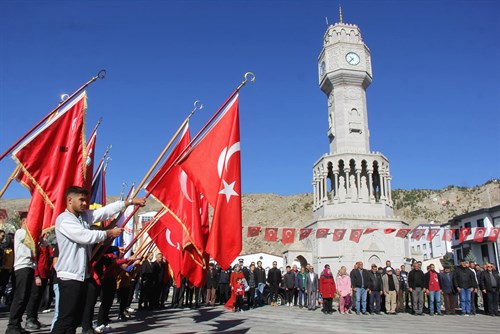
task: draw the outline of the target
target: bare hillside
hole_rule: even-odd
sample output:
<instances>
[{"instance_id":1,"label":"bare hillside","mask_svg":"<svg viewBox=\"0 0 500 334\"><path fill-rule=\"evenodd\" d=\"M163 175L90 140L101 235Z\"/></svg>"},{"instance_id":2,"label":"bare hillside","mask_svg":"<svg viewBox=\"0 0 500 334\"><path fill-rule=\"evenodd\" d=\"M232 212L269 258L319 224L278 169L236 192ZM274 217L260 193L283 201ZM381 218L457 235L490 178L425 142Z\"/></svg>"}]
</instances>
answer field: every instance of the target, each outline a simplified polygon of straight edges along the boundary
<instances>
[{"instance_id":1,"label":"bare hillside","mask_svg":"<svg viewBox=\"0 0 500 334\"><path fill-rule=\"evenodd\" d=\"M412 226L433 221L437 224L445 223L454 216L486 207L500 205L500 183L496 180L487 182L483 185L469 188L450 186L440 190L394 190L393 195L395 215L400 217ZM302 194L287 196L272 194L248 194L243 196L243 253L266 252L279 255L286 249L293 248L300 245L284 245L280 242L267 242L263 240L264 231L257 237L247 238L247 226L275 227L303 227L312 222L312 194ZM6 208L10 216L16 211L28 209L29 199L0 199L0 208ZM153 200L149 200L148 205L139 212L159 210L160 205ZM108 202L115 201L118 197L109 197Z\"/></svg>"}]
</instances>

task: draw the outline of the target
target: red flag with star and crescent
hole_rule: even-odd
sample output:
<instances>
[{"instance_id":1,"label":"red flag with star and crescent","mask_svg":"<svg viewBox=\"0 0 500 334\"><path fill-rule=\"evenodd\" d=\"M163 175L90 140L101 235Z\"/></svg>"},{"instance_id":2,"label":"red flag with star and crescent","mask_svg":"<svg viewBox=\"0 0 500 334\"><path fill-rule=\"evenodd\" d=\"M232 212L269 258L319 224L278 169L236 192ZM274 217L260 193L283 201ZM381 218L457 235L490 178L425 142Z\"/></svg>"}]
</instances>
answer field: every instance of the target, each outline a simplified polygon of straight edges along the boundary
<instances>
[{"instance_id":1,"label":"red flag with star and crescent","mask_svg":"<svg viewBox=\"0 0 500 334\"><path fill-rule=\"evenodd\" d=\"M467 237L471 234L471 228L469 227L465 228L461 228L459 231L459 242L461 243L465 241Z\"/></svg>"},{"instance_id":2,"label":"red flag with star and crescent","mask_svg":"<svg viewBox=\"0 0 500 334\"><path fill-rule=\"evenodd\" d=\"M329 228L318 228L316 231L316 237L317 239L322 238L326 238L327 234L328 236Z\"/></svg>"},{"instance_id":3,"label":"red flag with star and crescent","mask_svg":"<svg viewBox=\"0 0 500 334\"><path fill-rule=\"evenodd\" d=\"M412 230L409 228L402 228L398 230L395 236L398 237L402 238L406 238L409 233Z\"/></svg>"},{"instance_id":4,"label":"red flag with star and crescent","mask_svg":"<svg viewBox=\"0 0 500 334\"><path fill-rule=\"evenodd\" d=\"M495 227L497 228L492 228L488 237L488 241L496 242L495 241L497 240L500 233L500 227Z\"/></svg>"},{"instance_id":5,"label":"red flag with star and crescent","mask_svg":"<svg viewBox=\"0 0 500 334\"><path fill-rule=\"evenodd\" d=\"M234 259L238 256L242 248L242 225L241 192L240 136L239 125L238 94L235 94L203 135L199 137L180 163L180 167L184 170L214 209L213 216L206 247L206 252L224 268L229 267Z\"/></svg>"},{"instance_id":6,"label":"red flag with star and crescent","mask_svg":"<svg viewBox=\"0 0 500 334\"><path fill-rule=\"evenodd\" d=\"M346 229L334 229L333 236L333 241L341 241L343 239L346 232Z\"/></svg>"},{"instance_id":7,"label":"red flag with star and crescent","mask_svg":"<svg viewBox=\"0 0 500 334\"><path fill-rule=\"evenodd\" d=\"M411 238L416 240L419 241L422 237L424 234L424 229L420 229L416 228L418 229L414 229L412 233Z\"/></svg>"},{"instance_id":8,"label":"red flag with star and crescent","mask_svg":"<svg viewBox=\"0 0 500 334\"><path fill-rule=\"evenodd\" d=\"M453 238L453 234L455 233L456 228L451 228L453 229L444 229L442 239L444 241L451 242L452 238Z\"/></svg>"},{"instance_id":9,"label":"red flag with star and crescent","mask_svg":"<svg viewBox=\"0 0 500 334\"><path fill-rule=\"evenodd\" d=\"M427 235L426 240L428 241L432 241L433 239L439 231L441 229L437 228L430 228Z\"/></svg>"},{"instance_id":10,"label":"red flag with star and crescent","mask_svg":"<svg viewBox=\"0 0 500 334\"><path fill-rule=\"evenodd\" d=\"M264 240L267 241L277 241L278 228L266 228L265 231Z\"/></svg>"},{"instance_id":11,"label":"red flag with star and crescent","mask_svg":"<svg viewBox=\"0 0 500 334\"><path fill-rule=\"evenodd\" d=\"M294 242L295 234L295 228L283 228L282 231L282 243L285 244L290 244Z\"/></svg>"},{"instance_id":12,"label":"red flag with star and crescent","mask_svg":"<svg viewBox=\"0 0 500 334\"><path fill-rule=\"evenodd\" d=\"M396 231L398 229L394 228L384 228L384 233L386 234L390 234Z\"/></svg>"},{"instance_id":13,"label":"red flag with star and crescent","mask_svg":"<svg viewBox=\"0 0 500 334\"><path fill-rule=\"evenodd\" d=\"M486 231L486 227L476 227L473 239L474 242L479 242L479 243L484 241L484 239Z\"/></svg>"},{"instance_id":14,"label":"red flag with star and crescent","mask_svg":"<svg viewBox=\"0 0 500 334\"><path fill-rule=\"evenodd\" d=\"M363 229L351 229L350 240L354 242L359 243L360 238L363 233Z\"/></svg>"},{"instance_id":15,"label":"red flag with star and crescent","mask_svg":"<svg viewBox=\"0 0 500 334\"><path fill-rule=\"evenodd\" d=\"M312 228L301 228L299 232L300 235L299 240L302 240L309 237L309 236L312 232Z\"/></svg>"},{"instance_id":16,"label":"red flag with star and crescent","mask_svg":"<svg viewBox=\"0 0 500 334\"><path fill-rule=\"evenodd\" d=\"M374 232L378 230L378 228L367 228L365 229L363 234L369 234Z\"/></svg>"},{"instance_id":17,"label":"red flag with star and crescent","mask_svg":"<svg viewBox=\"0 0 500 334\"><path fill-rule=\"evenodd\" d=\"M247 230L247 237L254 237L259 235L261 228L260 226L249 226Z\"/></svg>"}]
</instances>

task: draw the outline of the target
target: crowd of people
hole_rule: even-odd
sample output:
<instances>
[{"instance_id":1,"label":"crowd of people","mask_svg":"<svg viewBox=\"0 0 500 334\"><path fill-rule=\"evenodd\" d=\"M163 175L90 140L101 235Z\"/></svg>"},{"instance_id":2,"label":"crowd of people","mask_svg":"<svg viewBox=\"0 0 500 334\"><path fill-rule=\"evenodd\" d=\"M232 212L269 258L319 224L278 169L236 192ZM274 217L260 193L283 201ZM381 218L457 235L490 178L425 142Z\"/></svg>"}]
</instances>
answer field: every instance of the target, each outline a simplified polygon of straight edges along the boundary
<instances>
[{"instance_id":1,"label":"crowd of people","mask_svg":"<svg viewBox=\"0 0 500 334\"><path fill-rule=\"evenodd\" d=\"M421 268L422 262L414 262L408 272L404 264L395 270L388 260L383 268L372 263L370 270L364 268L363 262L357 262L350 271L343 265L335 272L326 264L318 275L311 264L300 268L296 265L286 267L286 271L282 272L275 261L269 269L263 268L261 260L246 267L242 259L233 267L225 270L212 262L207 267L204 287L195 287L184 277L178 287L169 275L168 264L161 253L146 252L144 257L124 256L122 248L111 246L101 247L102 255L95 257L94 245L121 234L123 229L115 228L101 230L90 228L94 223L106 220L130 205L145 206L145 197L116 202L96 210L86 210L88 191L79 187L70 187L66 193L67 209L56 219L55 234L46 233L41 238L35 252L26 245L26 213L21 215L20 227L12 237L0 229L0 299L10 312L6 333L11 334L40 329L38 312L50 312L53 304L55 309L50 333L75 333L77 327L81 326L83 334L102 333L110 329L110 311L116 297L119 312L116 321L126 321L137 311L130 307L135 299L138 304L138 311L157 309L223 305L228 311L241 312L266 305L304 308L310 311L320 308L325 315L337 311L341 314L395 314L408 312L417 315L453 315L458 308L463 316L474 315L480 311L491 316L499 316L500 275L492 263L482 265L462 260L457 268L445 267L443 271L437 273L433 265L428 266L425 273ZM99 299L100 305L96 316L93 312ZM25 330L21 322L25 313L26 317Z\"/></svg>"}]
</instances>

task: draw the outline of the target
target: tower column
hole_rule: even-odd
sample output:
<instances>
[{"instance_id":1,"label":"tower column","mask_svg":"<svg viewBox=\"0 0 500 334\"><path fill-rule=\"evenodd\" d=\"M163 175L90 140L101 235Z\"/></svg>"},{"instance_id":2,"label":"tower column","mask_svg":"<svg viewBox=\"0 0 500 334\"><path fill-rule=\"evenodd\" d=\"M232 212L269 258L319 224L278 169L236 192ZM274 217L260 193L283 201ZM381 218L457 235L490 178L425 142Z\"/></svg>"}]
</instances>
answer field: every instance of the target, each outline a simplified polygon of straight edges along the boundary
<instances>
[{"instance_id":1,"label":"tower column","mask_svg":"<svg viewBox=\"0 0 500 334\"><path fill-rule=\"evenodd\" d=\"M387 178L387 194L389 203L392 205L392 195L391 182L392 178L393 177L389 176Z\"/></svg>"},{"instance_id":2,"label":"tower column","mask_svg":"<svg viewBox=\"0 0 500 334\"><path fill-rule=\"evenodd\" d=\"M380 171L379 173L380 177L381 197L380 199L382 200L386 200L385 185L385 171Z\"/></svg>"},{"instance_id":3,"label":"tower column","mask_svg":"<svg viewBox=\"0 0 500 334\"><path fill-rule=\"evenodd\" d=\"M326 173L325 172L322 176L323 194L322 202L326 202L328 201L328 197L327 180L328 174Z\"/></svg>"},{"instance_id":4,"label":"tower column","mask_svg":"<svg viewBox=\"0 0 500 334\"><path fill-rule=\"evenodd\" d=\"M374 196L373 183L373 171L372 169L368 169L368 182L369 196L370 202L374 202L375 198Z\"/></svg>"},{"instance_id":5,"label":"tower column","mask_svg":"<svg viewBox=\"0 0 500 334\"><path fill-rule=\"evenodd\" d=\"M317 179L313 178L313 183L312 181L313 189L313 207L316 208L317 208L317 185L316 180Z\"/></svg>"},{"instance_id":6,"label":"tower column","mask_svg":"<svg viewBox=\"0 0 500 334\"><path fill-rule=\"evenodd\" d=\"M345 176L346 194L346 198L350 198L350 184L349 180L350 176L349 174L350 170L349 168L345 168L344 170Z\"/></svg>"},{"instance_id":7,"label":"tower column","mask_svg":"<svg viewBox=\"0 0 500 334\"><path fill-rule=\"evenodd\" d=\"M361 186L360 179L361 169L356 169L356 179L357 189L358 199L360 198L361 190L360 184Z\"/></svg>"},{"instance_id":8,"label":"tower column","mask_svg":"<svg viewBox=\"0 0 500 334\"><path fill-rule=\"evenodd\" d=\"M339 189L338 184L338 170L334 170L333 172L334 176L334 200L338 200L338 193Z\"/></svg>"}]
</instances>

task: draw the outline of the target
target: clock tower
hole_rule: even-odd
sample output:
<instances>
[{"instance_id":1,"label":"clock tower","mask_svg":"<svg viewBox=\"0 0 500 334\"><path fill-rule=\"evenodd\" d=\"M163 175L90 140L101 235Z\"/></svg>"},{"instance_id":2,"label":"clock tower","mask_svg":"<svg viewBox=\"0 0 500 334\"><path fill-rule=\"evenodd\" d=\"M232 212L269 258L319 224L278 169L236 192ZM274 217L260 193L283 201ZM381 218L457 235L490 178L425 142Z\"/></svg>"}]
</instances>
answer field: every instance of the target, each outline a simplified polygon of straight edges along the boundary
<instances>
[{"instance_id":1,"label":"clock tower","mask_svg":"<svg viewBox=\"0 0 500 334\"><path fill-rule=\"evenodd\" d=\"M328 26L323 39L323 46L318 59L319 87L327 96L329 152L321 156L313 165L313 220L304 226L313 229L327 229L331 235L342 234L332 241L332 237L318 238L311 236L303 240L304 251L290 251L286 254L287 258L304 258L318 268L323 268L324 263L332 265L337 269L342 265L351 268L354 263L359 261L380 266L388 259L395 265L403 264L409 255L409 241L384 232L385 228L394 231L408 226L394 215L391 191L391 177L388 160L382 153L371 151L370 147L366 91L372 80L372 67L370 50L364 42L360 30L356 25L343 23L340 15L340 22ZM357 242L351 241L353 233L363 233Z\"/></svg>"}]
</instances>

